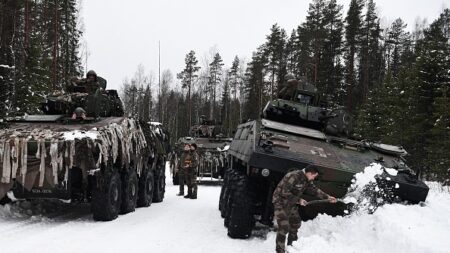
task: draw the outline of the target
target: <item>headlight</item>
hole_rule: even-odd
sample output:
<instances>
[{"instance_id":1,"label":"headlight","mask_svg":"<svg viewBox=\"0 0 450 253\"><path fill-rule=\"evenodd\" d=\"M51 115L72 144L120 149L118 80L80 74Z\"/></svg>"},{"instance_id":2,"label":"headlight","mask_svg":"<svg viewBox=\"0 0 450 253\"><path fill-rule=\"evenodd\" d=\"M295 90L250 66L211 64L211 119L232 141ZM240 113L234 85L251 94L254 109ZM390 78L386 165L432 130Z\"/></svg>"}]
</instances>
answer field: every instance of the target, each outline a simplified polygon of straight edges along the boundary
<instances>
[{"instance_id":1,"label":"headlight","mask_svg":"<svg viewBox=\"0 0 450 253\"><path fill-rule=\"evenodd\" d=\"M267 177L271 174L270 173L269 169L263 169L261 172L262 176Z\"/></svg>"}]
</instances>

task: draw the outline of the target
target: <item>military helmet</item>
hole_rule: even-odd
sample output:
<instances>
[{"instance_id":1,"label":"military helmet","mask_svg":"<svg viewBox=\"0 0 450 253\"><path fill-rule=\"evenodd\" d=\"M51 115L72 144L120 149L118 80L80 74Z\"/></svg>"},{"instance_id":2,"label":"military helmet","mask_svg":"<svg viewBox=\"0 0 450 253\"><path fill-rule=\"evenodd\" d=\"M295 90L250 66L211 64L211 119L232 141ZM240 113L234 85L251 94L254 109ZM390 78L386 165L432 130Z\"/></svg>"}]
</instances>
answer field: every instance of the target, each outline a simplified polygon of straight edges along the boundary
<instances>
[{"instance_id":1,"label":"military helmet","mask_svg":"<svg viewBox=\"0 0 450 253\"><path fill-rule=\"evenodd\" d=\"M73 117L76 118L84 118L86 115L86 111L81 107L77 107L73 112Z\"/></svg>"},{"instance_id":2,"label":"military helmet","mask_svg":"<svg viewBox=\"0 0 450 253\"><path fill-rule=\"evenodd\" d=\"M86 75L87 79L89 76L94 76L95 78L96 79L97 79L97 75L95 71L93 70L89 70Z\"/></svg>"},{"instance_id":3,"label":"military helmet","mask_svg":"<svg viewBox=\"0 0 450 253\"><path fill-rule=\"evenodd\" d=\"M286 74L284 78L286 82L289 81L296 80L296 79L294 75L295 74L289 73L287 74Z\"/></svg>"}]
</instances>

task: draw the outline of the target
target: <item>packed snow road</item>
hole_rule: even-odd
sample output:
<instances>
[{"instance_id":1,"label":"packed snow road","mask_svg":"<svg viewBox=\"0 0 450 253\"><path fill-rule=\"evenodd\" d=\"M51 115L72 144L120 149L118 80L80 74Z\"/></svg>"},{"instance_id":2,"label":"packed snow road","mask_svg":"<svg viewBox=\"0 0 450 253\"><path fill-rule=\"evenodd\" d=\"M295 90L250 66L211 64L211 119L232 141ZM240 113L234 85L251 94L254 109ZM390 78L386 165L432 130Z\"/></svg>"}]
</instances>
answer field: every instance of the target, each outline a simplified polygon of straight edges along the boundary
<instances>
[{"instance_id":1,"label":"packed snow road","mask_svg":"<svg viewBox=\"0 0 450 253\"><path fill-rule=\"evenodd\" d=\"M24 202L12 205L0 206L0 251L9 253L18 252L77 252L202 252L206 253L215 252L223 253L238 252L274 252L275 233L266 229L260 229L251 240L233 240L228 237L218 210L219 186L200 186L197 201L176 196L177 188L168 179L164 202L152 204L149 208L138 208L136 212L121 216L116 220L109 222L93 222L88 205L68 206L52 203L48 204ZM412 253L439 252L450 252L450 194L448 189L432 184L426 204L413 206L391 205L379 208L374 215L358 214L343 218L333 218L326 216L320 216L316 220L304 223L300 231L300 240L288 248L289 252L404 252Z\"/></svg>"}]
</instances>

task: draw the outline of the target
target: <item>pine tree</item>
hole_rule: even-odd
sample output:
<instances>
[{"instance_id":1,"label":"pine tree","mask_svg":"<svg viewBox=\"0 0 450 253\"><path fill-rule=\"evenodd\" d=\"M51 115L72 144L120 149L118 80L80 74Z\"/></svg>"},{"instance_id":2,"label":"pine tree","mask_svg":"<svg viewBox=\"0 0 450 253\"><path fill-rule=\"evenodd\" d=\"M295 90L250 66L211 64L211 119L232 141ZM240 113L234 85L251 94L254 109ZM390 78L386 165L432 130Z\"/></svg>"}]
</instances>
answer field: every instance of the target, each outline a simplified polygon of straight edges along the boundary
<instances>
[{"instance_id":1,"label":"pine tree","mask_svg":"<svg viewBox=\"0 0 450 253\"><path fill-rule=\"evenodd\" d=\"M388 36L386 40L387 54L387 62L388 70L392 72L393 77L396 78L398 74L401 63L401 55L406 51L408 51L411 46L411 40L409 32L405 32L406 24L401 20L403 19L397 18L392 24L388 32Z\"/></svg>"},{"instance_id":2,"label":"pine tree","mask_svg":"<svg viewBox=\"0 0 450 253\"><path fill-rule=\"evenodd\" d=\"M431 131L430 145L427 150L429 153L429 161L428 165L431 173L435 175L437 179L443 182L447 185L450 185L450 156L448 151L450 150L450 97L449 99L450 91L449 86L442 89L442 96L436 98L434 104L434 116L436 120Z\"/></svg>"},{"instance_id":3,"label":"pine tree","mask_svg":"<svg viewBox=\"0 0 450 253\"><path fill-rule=\"evenodd\" d=\"M230 87L228 75L225 79L223 89L221 101L221 121L226 133L229 134L231 133L231 115L232 117L231 110Z\"/></svg>"},{"instance_id":4,"label":"pine tree","mask_svg":"<svg viewBox=\"0 0 450 253\"><path fill-rule=\"evenodd\" d=\"M269 75L270 85L267 89L268 93L267 95L272 99L277 91L277 84L283 81L284 76L286 73L285 56L284 54L286 42L286 34L284 30L280 28L277 24L274 24L271 29L270 34L266 38L266 42L264 46L264 56L267 60L267 71Z\"/></svg>"},{"instance_id":5,"label":"pine tree","mask_svg":"<svg viewBox=\"0 0 450 253\"><path fill-rule=\"evenodd\" d=\"M261 112L264 100L263 96L264 80L264 72L265 60L261 51L263 51L260 49L253 53L252 60L248 63L246 73L245 87L246 97L246 105L244 111L245 115L244 119L258 119L260 115L258 114Z\"/></svg>"},{"instance_id":6,"label":"pine tree","mask_svg":"<svg viewBox=\"0 0 450 253\"><path fill-rule=\"evenodd\" d=\"M216 100L216 92L222 81L222 75L223 71L222 68L224 64L222 59L219 53L216 53L213 60L210 64L210 72L208 84L208 88L211 95L211 100L210 117L212 120L215 114Z\"/></svg>"},{"instance_id":7,"label":"pine tree","mask_svg":"<svg viewBox=\"0 0 450 253\"><path fill-rule=\"evenodd\" d=\"M243 85L243 78L241 74L242 73L241 66L241 62L237 55L234 59L228 75L229 78L230 92L232 95L230 113L231 113L230 120L231 121L230 126L231 129L236 128L241 118L241 105L240 96L240 91Z\"/></svg>"},{"instance_id":8,"label":"pine tree","mask_svg":"<svg viewBox=\"0 0 450 253\"><path fill-rule=\"evenodd\" d=\"M381 32L379 20L376 14L376 7L373 0L369 0L367 3L367 8L363 24L362 23L361 40L361 46L359 56L359 84L358 86L360 94L358 104L364 103L370 90L381 86L384 65L382 64L382 51L380 46L381 36Z\"/></svg>"},{"instance_id":9,"label":"pine tree","mask_svg":"<svg viewBox=\"0 0 450 253\"><path fill-rule=\"evenodd\" d=\"M189 116L188 118L189 126L192 125L192 117L191 96L191 91L194 87L193 88L195 79L199 76L196 74L199 70L201 68L197 66L198 62L197 58L196 60L195 52L192 50L186 55L185 62L186 65L184 70L177 75L177 79L181 79L182 85L183 88L187 88L188 90L187 96L188 110L187 112Z\"/></svg>"},{"instance_id":10,"label":"pine tree","mask_svg":"<svg viewBox=\"0 0 450 253\"><path fill-rule=\"evenodd\" d=\"M354 111L352 110L355 109L355 104L354 97L353 93L356 88L357 82L355 58L358 50L360 46L361 37L362 17L361 15L364 4L364 0L352 0L348 11L345 20L346 21L345 32L346 49L345 56L345 94L341 95L344 98L346 98L346 104L350 111Z\"/></svg>"},{"instance_id":11,"label":"pine tree","mask_svg":"<svg viewBox=\"0 0 450 253\"><path fill-rule=\"evenodd\" d=\"M450 54L450 47L448 43L448 39L444 36L440 19L432 23L429 28L424 31L424 39L418 42L416 51L418 56L416 61L417 69L418 81L416 89L418 94L416 118L418 119L416 125L417 125L415 159L419 160L422 166L427 165L428 169L434 162L427 154L435 152L434 148L429 148L430 145L433 146L431 142L434 140L431 130L440 116L435 111L436 99L443 96L442 91L448 87L450 82L450 75L447 70L450 69L450 61L448 57Z\"/></svg>"},{"instance_id":12,"label":"pine tree","mask_svg":"<svg viewBox=\"0 0 450 253\"><path fill-rule=\"evenodd\" d=\"M286 72L289 73L297 74L300 72L299 69L299 64L297 60L297 54L298 42L297 44L298 39L296 30L293 30L289 38L286 43L285 52L284 54L286 59Z\"/></svg>"},{"instance_id":13,"label":"pine tree","mask_svg":"<svg viewBox=\"0 0 450 253\"><path fill-rule=\"evenodd\" d=\"M13 0L0 1L0 68L0 90L2 91L0 94L0 118L4 118L11 110L13 106L13 100L15 85L16 64L15 51L15 45L10 43L16 38L17 16L20 5L19 1Z\"/></svg>"},{"instance_id":14,"label":"pine tree","mask_svg":"<svg viewBox=\"0 0 450 253\"><path fill-rule=\"evenodd\" d=\"M321 54L321 59L318 70L319 79L319 87L322 87L323 93L328 96L336 96L336 92L341 86L343 75L343 67L341 64L341 59L343 47L342 42L343 31L342 6L337 4L335 0L331 0L326 5L324 11L324 19L323 24L325 31L325 36L322 53Z\"/></svg>"}]
</instances>

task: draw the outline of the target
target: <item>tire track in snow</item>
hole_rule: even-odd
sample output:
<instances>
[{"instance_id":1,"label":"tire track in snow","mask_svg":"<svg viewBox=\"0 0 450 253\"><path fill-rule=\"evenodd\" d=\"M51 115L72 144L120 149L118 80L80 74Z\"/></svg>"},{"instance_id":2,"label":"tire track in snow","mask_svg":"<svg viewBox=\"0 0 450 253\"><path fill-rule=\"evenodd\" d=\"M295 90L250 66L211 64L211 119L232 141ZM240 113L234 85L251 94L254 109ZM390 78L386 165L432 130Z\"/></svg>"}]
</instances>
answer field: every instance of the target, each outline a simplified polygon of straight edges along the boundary
<instances>
[{"instance_id":1,"label":"tire track in snow","mask_svg":"<svg viewBox=\"0 0 450 253\"><path fill-rule=\"evenodd\" d=\"M85 219L90 219L90 212L88 208L82 207L70 206L45 215L32 216L25 220L17 222L16 219L12 219L8 225L3 224L0 229L0 234L2 238L9 238L26 231L28 233L38 229L40 234L44 231L51 230L55 229L72 221L87 218Z\"/></svg>"}]
</instances>

